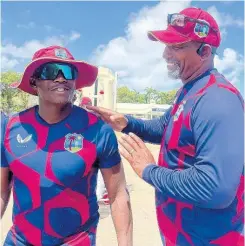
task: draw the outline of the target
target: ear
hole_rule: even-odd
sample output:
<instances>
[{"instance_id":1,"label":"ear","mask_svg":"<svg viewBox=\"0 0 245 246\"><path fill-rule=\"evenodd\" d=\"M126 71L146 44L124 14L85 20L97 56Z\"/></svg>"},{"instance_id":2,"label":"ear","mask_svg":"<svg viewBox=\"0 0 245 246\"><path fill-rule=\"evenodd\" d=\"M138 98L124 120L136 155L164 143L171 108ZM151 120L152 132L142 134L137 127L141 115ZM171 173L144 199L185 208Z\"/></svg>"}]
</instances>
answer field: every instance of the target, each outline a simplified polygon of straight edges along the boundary
<instances>
[{"instance_id":1,"label":"ear","mask_svg":"<svg viewBox=\"0 0 245 246\"><path fill-rule=\"evenodd\" d=\"M36 79L36 78L31 77L30 80L30 85L37 93Z\"/></svg>"},{"instance_id":2,"label":"ear","mask_svg":"<svg viewBox=\"0 0 245 246\"><path fill-rule=\"evenodd\" d=\"M202 47L202 51L200 55L203 61L204 60L205 60L209 58L212 54L212 49L210 45L206 44Z\"/></svg>"}]
</instances>

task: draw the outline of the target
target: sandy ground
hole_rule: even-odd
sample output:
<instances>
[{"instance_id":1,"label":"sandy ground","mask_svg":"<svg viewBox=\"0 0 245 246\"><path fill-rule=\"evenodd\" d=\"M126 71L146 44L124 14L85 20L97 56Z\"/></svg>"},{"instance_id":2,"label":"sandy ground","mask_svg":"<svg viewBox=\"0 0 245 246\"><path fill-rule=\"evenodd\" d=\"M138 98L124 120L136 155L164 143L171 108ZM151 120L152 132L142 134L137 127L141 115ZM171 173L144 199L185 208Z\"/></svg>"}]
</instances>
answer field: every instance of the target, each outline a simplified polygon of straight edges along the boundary
<instances>
[{"instance_id":1,"label":"sandy ground","mask_svg":"<svg viewBox=\"0 0 245 246\"><path fill-rule=\"evenodd\" d=\"M132 209L133 213L134 229L134 246L162 246L156 220L154 202L154 192L153 188L140 179L133 171L127 162L124 160L123 162L126 175L127 183L130 193ZM110 211L108 206L102 205L100 209L101 218L99 223L97 237L97 246L117 246L116 236L112 220L110 215ZM2 221L1 226L1 246L11 224L12 206L12 200L11 200ZM156 159L158 154L159 148L158 146L148 145L152 152Z\"/></svg>"}]
</instances>

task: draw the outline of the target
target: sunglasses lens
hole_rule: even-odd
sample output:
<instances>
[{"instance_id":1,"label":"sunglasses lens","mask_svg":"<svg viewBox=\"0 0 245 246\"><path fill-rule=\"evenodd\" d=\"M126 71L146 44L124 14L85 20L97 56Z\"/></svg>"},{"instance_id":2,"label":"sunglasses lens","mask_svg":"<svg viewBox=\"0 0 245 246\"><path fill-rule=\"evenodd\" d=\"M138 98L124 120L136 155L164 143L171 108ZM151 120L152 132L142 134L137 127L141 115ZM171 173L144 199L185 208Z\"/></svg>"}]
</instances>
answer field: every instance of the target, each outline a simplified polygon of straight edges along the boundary
<instances>
[{"instance_id":1,"label":"sunglasses lens","mask_svg":"<svg viewBox=\"0 0 245 246\"><path fill-rule=\"evenodd\" d=\"M72 65L68 64L56 63L48 63L43 66L42 69L40 76L41 79L46 80L54 80L57 76L59 72L62 72L62 75L68 80L73 80L77 78L78 72L77 74L77 69Z\"/></svg>"},{"instance_id":2,"label":"sunglasses lens","mask_svg":"<svg viewBox=\"0 0 245 246\"><path fill-rule=\"evenodd\" d=\"M170 25L182 27L185 25L185 16L178 14L172 14L170 19L169 22Z\"/></svg>"},{"instance_id":3,"label":"sunglasses lens","mask_svg":"<svg viewBox=\"0 0 245 246\"><path fill-rule=\"evenodd\" d=\"M41 76L40 75L41 79L47 79L54 80L57 76L59 69L58 71L58 66L55 65L57 64L47 64L43 67L42 71Z\"/></svg>"}]
</instances>

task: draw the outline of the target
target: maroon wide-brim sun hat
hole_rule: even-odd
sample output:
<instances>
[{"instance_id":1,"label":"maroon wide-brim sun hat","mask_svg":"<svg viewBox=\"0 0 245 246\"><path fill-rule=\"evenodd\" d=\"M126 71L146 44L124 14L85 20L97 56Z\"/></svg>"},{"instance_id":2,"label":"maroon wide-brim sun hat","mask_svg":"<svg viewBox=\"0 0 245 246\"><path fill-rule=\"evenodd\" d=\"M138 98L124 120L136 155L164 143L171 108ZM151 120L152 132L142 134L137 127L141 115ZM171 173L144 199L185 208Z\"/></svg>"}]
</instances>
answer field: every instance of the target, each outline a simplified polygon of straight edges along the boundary
<instances>
[{"instance_id":1,"label":"maroon wide-brim sun hat","mask_svg":"<svg viewBox=\"0 0 245 246\"><path fill-rule=\"evenodd\" d=\"M76 89L80 89L84 87L88 87L92 85L96 81L98 74L98 68L88 63L83 61L75 60L69 51L65 48L58 46L52 46L42 49L41 49L34 54L33 58L31 63L26 66L23 76L20 82L16 82L11 85L12 88L18 88L25 92L33 95L37 95L36 91L31 87L30 83L30 79L33 74L37 68L46 63L51 62L59 62L68 63L73 65L77 68L78 72L78 77L76 80Z\"/></svg>"}]
</instances>

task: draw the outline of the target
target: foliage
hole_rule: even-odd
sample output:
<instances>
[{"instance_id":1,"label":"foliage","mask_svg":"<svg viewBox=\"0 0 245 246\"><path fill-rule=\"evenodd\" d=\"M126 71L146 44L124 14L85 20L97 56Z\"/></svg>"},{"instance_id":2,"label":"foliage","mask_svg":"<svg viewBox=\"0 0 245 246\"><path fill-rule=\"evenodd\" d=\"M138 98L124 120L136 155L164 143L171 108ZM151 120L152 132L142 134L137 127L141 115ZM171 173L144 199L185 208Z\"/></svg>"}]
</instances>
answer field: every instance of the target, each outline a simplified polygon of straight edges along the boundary
<instances>
[{"instance_id":1,"label":"foliage","mask_svg":"<svg viewBox=\"0 0 245 246\"><path fill-rule=\"evenodd\" d=\"M0 107L1 111L3 111L8 114L10 113L17 112L21 111L27 108L28 102L28 94L23 92L18 89L13 89L8 86L12 83L20 80L22 76L21 74L16 72L10 71L1 74L1 102Z\"/></svg>"},{"instance_id":2,"label":"foliage","mask_svg":"<svg viewBox=\"0 0 245 246\"><path fill-rule=\"evenodd\" d=\"M176 92L176 90L167 91L167 92L158 91L154 89L151 87L147 87L144 91L143 93L138 92L135 90L131 90L126 86L121 86L123 87L118 87L117 92L117 102L120 103L147 103L166 104L172 104L174 100Z\"/></svg>"}]
</instances>

